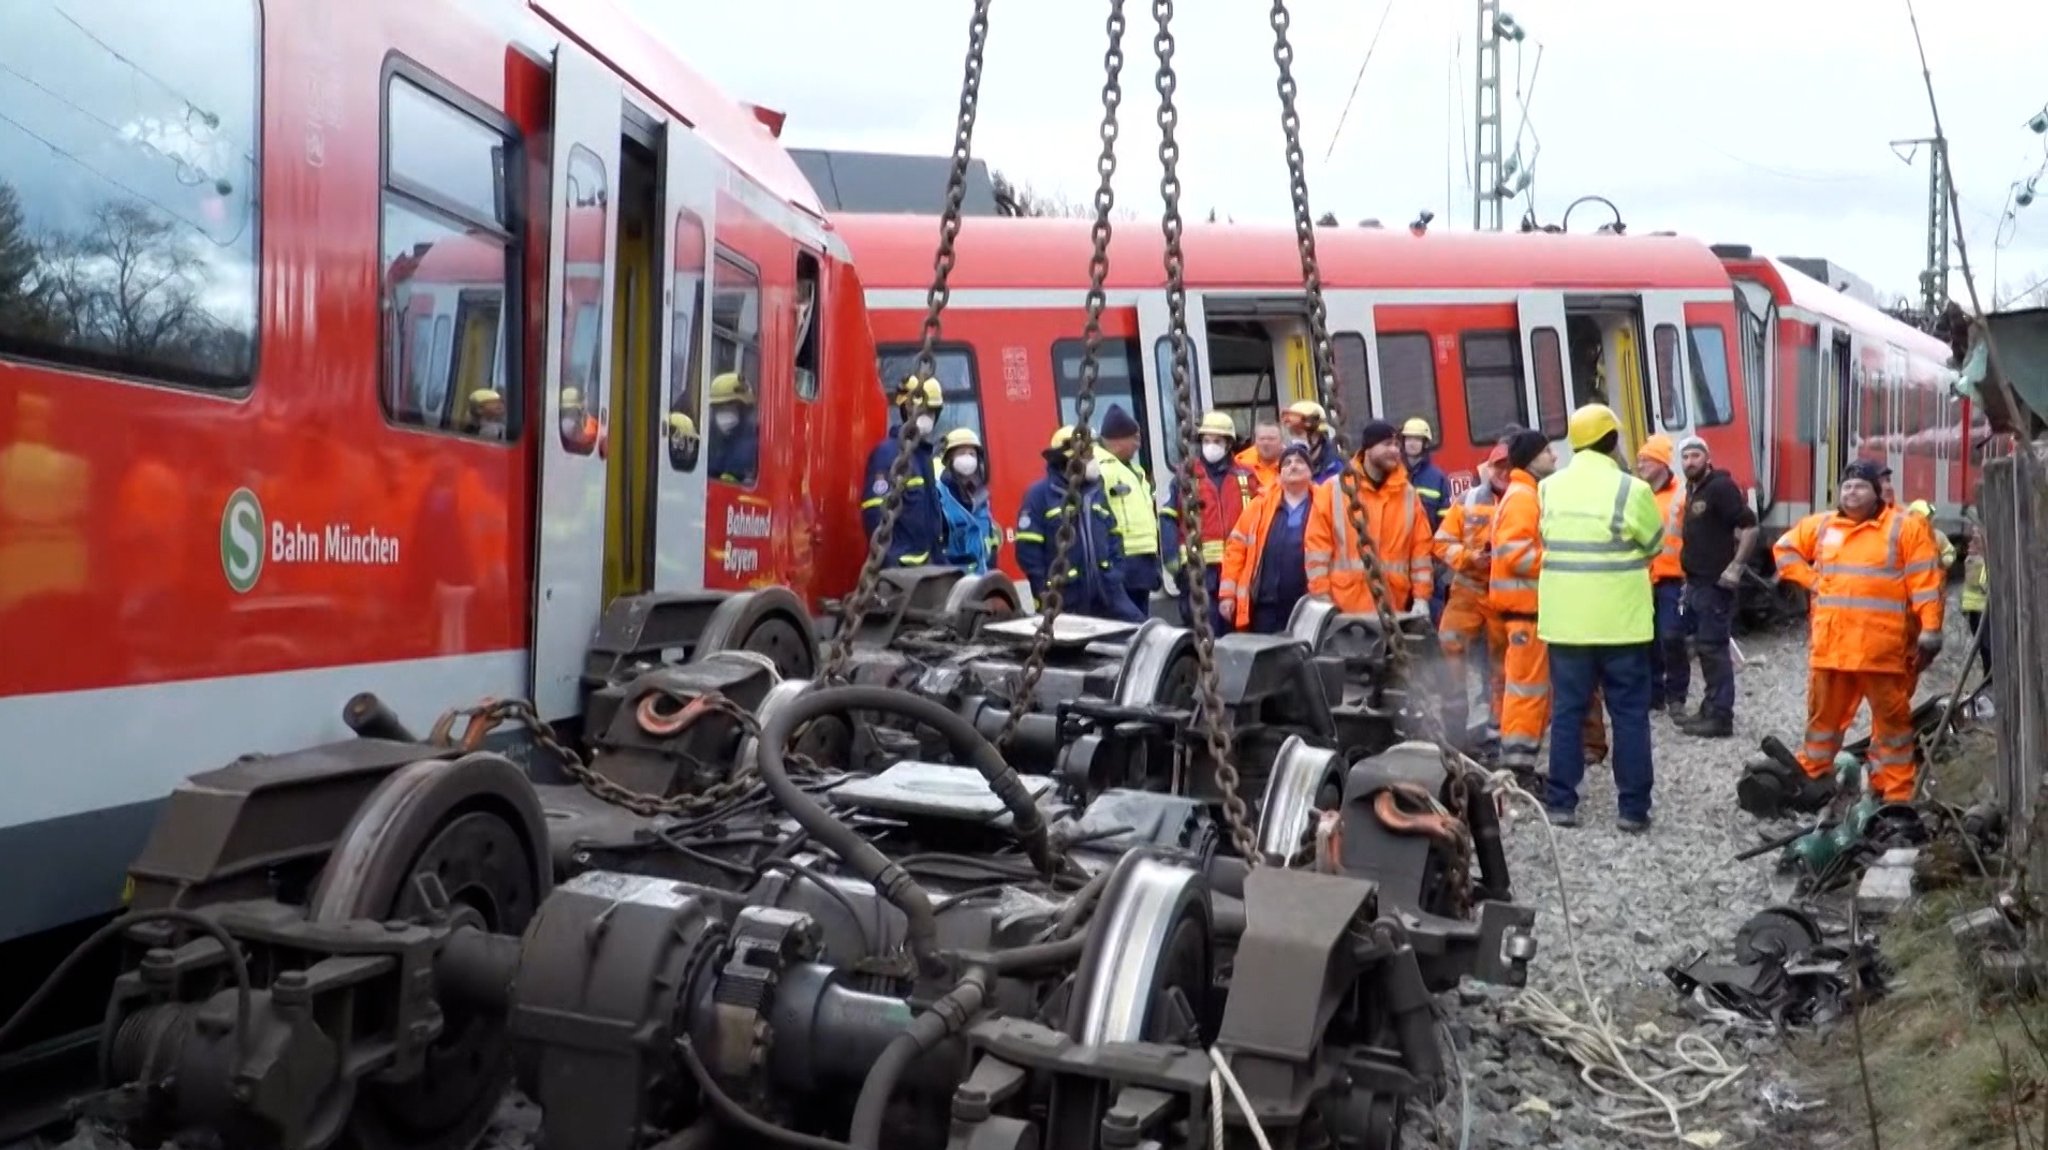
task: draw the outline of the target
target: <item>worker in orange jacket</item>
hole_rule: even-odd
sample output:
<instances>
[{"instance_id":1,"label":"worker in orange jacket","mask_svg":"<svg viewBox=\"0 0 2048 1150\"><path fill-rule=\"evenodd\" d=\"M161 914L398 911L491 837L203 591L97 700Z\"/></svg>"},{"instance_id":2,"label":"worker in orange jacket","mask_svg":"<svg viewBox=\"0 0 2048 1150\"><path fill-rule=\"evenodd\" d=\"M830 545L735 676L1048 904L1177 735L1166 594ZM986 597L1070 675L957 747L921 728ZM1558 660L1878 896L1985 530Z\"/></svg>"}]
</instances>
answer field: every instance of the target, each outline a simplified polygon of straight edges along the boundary
<instances>
[{"instance_id":1,"label":"worker in orange jacket","mask_svg":"<svg viewBox=\"0 0 2048 1150\"><path fill-rule=\"evenodd\" d=\"M1916 739L1911 720L1913 682L1943 646L1943 575L1936 542L1926 521L1882 500L1882 464L1860 460L1845 468L1835 510L1808 516L1777 542L1774 551L1779 578L1806 589L1810 595L1808 719L1799 761L1806 775L1787 803L1798 810L1818 810L1832 798L1834 760L1861 704L1868 699L1871 712L1870 762L1872 787L1885 802L1911 801L1915 787Z\"/></svg>"},{"instance_id":2,"label":"worker in orange jacket","mask_svg":"<svg viewBox=\"0 0 2048 1150\"><path fill-rule=\"evenodd\" d=\"M1537 588L1542 562L1538 481L1555 470L1555 457L1547 438L1540 431L1523 430L1507 439L1508 484L1497 503L1490 542L1488 605L1501 621L1505 639L1503 708L1500 717L1500 764L1521 774L1533 774L1549 720L1550 707L1547 650L1537 633Z\"/></svg>"},{"instance_id":3,"label":"worker in orange jacket","mask_svg":"<svg viewBox=\"0 0 2048 1150\"><path fill-rule=\"evenodd\" d=\"M1303 444L1288 444L1281 453L1275 484L1260 490L1239 515L1225 542L1218 587L1218 612L1239 632L1274 634L1284 632L1299 601L1308 594L1305 552L1306 528L1316 512L1317 500L1309 449Z\"/></svg>"},{"instance_id":4,"label":"worker in orange jacket","mask_svg":"<svg viewBox=\"0 0 2048 1150\"><path fill-rule=\"evenodd\" d=\"M1393 612L1406 612L1414 602L1426 602L1431 596L1433 579L1432 536L1422 503L1407 478L1396 427L1377 419L1360 429L1358 450L1345 467L1354 473L1373 548L1383 568ZM1342 473L1319 484L1307 525L1305 543L1309 593L1329 598L1345 613L1372 613L1375 609L1359 544L1353 541L1349 502Z\"/></svg>"},{"instance_id":5,"label":"worker in orange jacket","mask_svg":"<svg viewBox=\"0 0 2048 1150\"><path fill-rule=\"evenodd\" d=\"M1653 588L1656 638L1652 674L1650 708L1653 713L1670 709L1675 704L1681 711L1689 689L1690 665L1682 609L1685 581L1681 559L1685 490L1673 466L1675 444L1666 434L1652 434L1637 451L1636 474L1649 485L1657 501L1664 530L1662 549L1651 561L1650 572Z\"/></svg>"},{"instance_id":6,"label":"worker in orange jacket","mask_svg":"<svg viewBox=\"0 0 2048 1150\"><path fill-rule=\"evenodd\" d=\"M1448 594L1437 633L1445 671L1443 714L1445 727L1455 739L1463 736L1469 727L1467 702L1471 652L1483 645L1488 656L1485 684L1489 702L1487 744L1498 743L1501 710L1502 664L1506 646L1505 628L1487 602L1490 573L1490 540L1497 502L1508 485L1507 445L1500 442L1479 468L1480 482L1450 502L1433 539L1433 554L1449 574Z\"/></svg>"}]
</instances>

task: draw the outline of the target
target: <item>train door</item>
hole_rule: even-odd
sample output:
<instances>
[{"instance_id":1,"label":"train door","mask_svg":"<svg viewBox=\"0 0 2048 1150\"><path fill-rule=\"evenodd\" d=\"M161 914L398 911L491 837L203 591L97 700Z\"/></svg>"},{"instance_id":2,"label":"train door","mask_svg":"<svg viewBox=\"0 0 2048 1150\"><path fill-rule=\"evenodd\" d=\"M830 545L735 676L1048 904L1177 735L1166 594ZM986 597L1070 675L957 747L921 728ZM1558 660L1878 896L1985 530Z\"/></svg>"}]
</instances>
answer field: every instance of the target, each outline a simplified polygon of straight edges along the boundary
<instances>
[{"instance_id":1,"label":"train door","mask_svg":"<svg viewBox=\"0 0 2048 1150\"><path fill-rule=\"evenodd\" d=\"M1693 411L1694 384L1682 301L1669 294L1652 292L1642 296L1643 330L1649 333L1651 372L1651 394L1658 430L1676 441L1694 432L1697 413Z\"/></svg>"},{"instance_id":2,"label":"train door","mask_svg":"<svg viewBox=\"0 0 2048 1150\"><path fill-rule=\"evenodd\" d=\"M662 208L666 322L660 325L662 371L656 381L666 392L661 425L655 434L664 449L655 453L655 524L652 537L654 590L670 592L704 587L707 485L704 445L710 428L704 392L709 331L707 284L720 160L687 125L670 120L662 137L662 180L665 196Z\"/></svg>"},{"instance_id":3,"label":"train door","mask_svg":"<svg viewBox=\"0 0 2048 1150\"><path fill-rule=\"evenodd\" d=\"M1570 446L1563 436L1570 409L1569 398L1573 391L1573 366L1565 354L1566 312L1564 297L1554 292L1523 292L1516 301L1523 364L1527 365L1521 380L1523 409L1530 413L1535 426L1553 437L1553 446L1560 464L1569 458Z\"/></svg>"},{"instance_id":4,"label":"train door","mask_svg":"<svg viewBox=\"0 0 2048 1150\"><path fill-rule=\"evenodd\" d=\"M1774 301L1767 289L1751 280L1737 280L1735 294L1741 360L1751 429L1750 440L1759 505L1767 510L1775 503L1779 448L1777 435L1772 430L1777 421L1779 386L1777 357L1772 354L1781 337Z\"/></svg>"},{"instance_id":5,"label":"train door","mask_svg":"<svg viewBox=\"0 0 2048 1150\"><path fill-rule=\"evenodd\" d=\"M1840 474L1847 461L1854 429L1851 344L1849 336L1824 323L1817 327L1817 340L1822 349L1820 383L1815 400L1814 425L1816 438L1814 486L1816 508L1832 506L1835 500Z\"/></svg>"},{"instance_id":6,"label":"train door","mask_svg":"<svg viewBox=\"0 0 2048 1150\"><path fill-rule=\"evenodd\" d=\"M539 521L537 526L532 699L542 719L553 721L577 714L584 652L603 606L606 461L601 451L614 349L603 318L613 298L616 233L608 224L620 161L622 86L617 78L571 43L563 42L555 51L545 388L541 439Z\"/></svg>"},{"instance_id":7,"label":"train door","mask_svg":"<svg viewBox=\"0 0 2048 1150\"><path fill-rule=\"evenodd\" d=\"M603 601L652 590L655 534L655 460L663 418L661 361L664 293L662 203L663 197L659 126L636 105L628 103L620 148L617 190L611 209L615 239L611 337L613 353L608 425L603 445L607 466Z\"/></svg>"},{"instance_id":8,"label":"train door","mask_svg":"<svg viewBox=\"0 0 2048 1150\"><path fill-rule=\"evenodd\" d=\"M1146 461L1156 484L1163 487L1163 478L1171 473L1179 458L1179 429L1172 374L1174 355L1166 293L1147 292L1140 295L1137 306L1142 368L1145 385L1152 399L1147 405L1145 435L1149 449ZM1185 306L1190 365L1195 377L1190 380L1191 404L1197 416L1210 405L1208 327L1201 295L1189 293Z\"/></svg>"}]
</instances>

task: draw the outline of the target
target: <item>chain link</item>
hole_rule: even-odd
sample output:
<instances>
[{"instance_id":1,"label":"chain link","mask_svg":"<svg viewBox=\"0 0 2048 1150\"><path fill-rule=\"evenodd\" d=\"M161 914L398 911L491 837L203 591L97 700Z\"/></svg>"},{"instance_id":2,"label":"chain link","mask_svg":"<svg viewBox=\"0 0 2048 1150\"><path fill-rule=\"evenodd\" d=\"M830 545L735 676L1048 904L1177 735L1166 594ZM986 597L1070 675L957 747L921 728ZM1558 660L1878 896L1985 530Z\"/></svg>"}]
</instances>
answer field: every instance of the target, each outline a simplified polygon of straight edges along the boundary
<instances>
[{"instance_id":1,"label":"chain link","mask_svg":"<svg viewBox=\"0 0 2048 1150\"><path fill-rule=\"evenodd\" d=\"M1437 745L1451 786L1452 810L1465 833L1457 853L1457 896L1461 901L1470 888L1471 845L1467 821L1470 791L1464 758L1451 743L1442 722L1439 698L1422 690L1393 606L1384 568L1359 489L1359 464L1345 444L1342 390L1336 379L1319 267L1296 98L1297 86L1292 73L1293 52L1288 35L1291 20L1285 0L1273 0L1270 19L1275 38L1274 51L1295 227L1307 303L1312 361L1321 401L1330 416L1327 433L1343 464L1339 482L1347 504L1351 534L1365 567L1367 582L1387 645L1390 672L1403 677L1409 700L1420 700L1425 735Z\"/></svg>"},{"instance_id":2,"label":"chain link","mask_svg":"<svg viewBox=\"0 0 2048 1150\"><path fill-rule=\"evenodd\" d=\"M1087 464L1094 454L1092 426L1102 338L1101 315L1105 307L1114 198L1113 179L1117 165L1118 113L1122 99L1120 76L1124 60L1122 41L1125 30L1124 0L1109 0L1100 129L1099 182L1095 195L1090 272L1073 437L1069 442L1066 472L1067 486L1054 542L1040 618L1016 685L1012 706L994 744L1005 751L1031 708L1050 653L1056 620L1064 608L1064 589L1069 577L1071 554L1083 509L1082 500Z\"/></svg>"},{"instance_id":3,"label":"chain link","mask_svg":"<svg viewBox=\"0 0 2048 1150\"><path fill-rule=\"evenodd\" d=\"M942 215L932 284L929 288L916 370L918 380L933 380L936 367L935 349L941 334L941 316L950 297L949 278L956 262L955 246L960 230L985 53L991 0L976 0L970 25L951 164ZM922 435L917 426L915 405L906 405L898 435L899 450L887 473L883 507L855 588L842 604L840 623L833 637L821 679L843 678L859 623L873 601L901 511L907 482Z\"/></svg>"},{"instance_id":4,"label":"chain link","mask_svg":"<svg viewBox=\"0 0 2048 1150\"><path fill-rule=\"evenodd\" d=\"M551 728L525 699L491 700L455 715L466 715L470 718L468 742L501 723L512 723L528 732L537 743L557 757L571 776L599 799L645 817L686 814L707 810L748 793L760 781L752 761L738 764L729 779L696 792L665 797L634 791L600 774L575 751L557 740ZM748 735L758 738L761 729L753 714L724 696L713 694L697 701L709 711L732 719ZM445 718L437 730L447 727Z\"/></svg>"},{"instance_id":5,"label":"chain link","mask_svg":"<svg viewBox=\"0 0 2048 1150\"><path fill-rule=\"evenodd\" d=\"M1172 360L1171 372L1181 454L1178 477L1181 524L1194 565L1182 567L1190 600L1189 623L1195 638L1200 723L1208 754L1214 765L1225 819L1235 847L1249 867L1259 865L1261 857L1245 800L1239 792L1240 777L1231 757L1230 735L1225 726L1226 714L1219 692L1205 568L1200 552L1200 516L1203 506L1199 469L1199 412L1195 411L1187 318L1187 302L1177 138L1178 110L1174 101L1178 80L1172 63L1176 47L1171 25L1175 0L1154 0L1159 108L1162 226Z\"/></svg>"}]
</instances>

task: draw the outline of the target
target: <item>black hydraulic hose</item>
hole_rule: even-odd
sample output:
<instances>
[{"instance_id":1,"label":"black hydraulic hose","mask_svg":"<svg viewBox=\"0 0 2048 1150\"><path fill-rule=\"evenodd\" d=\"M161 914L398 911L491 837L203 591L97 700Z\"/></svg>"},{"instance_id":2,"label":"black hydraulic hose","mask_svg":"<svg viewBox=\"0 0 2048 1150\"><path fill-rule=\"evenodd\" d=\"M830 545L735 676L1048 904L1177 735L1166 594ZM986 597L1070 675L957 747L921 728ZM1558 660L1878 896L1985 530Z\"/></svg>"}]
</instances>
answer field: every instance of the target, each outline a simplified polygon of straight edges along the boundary
<instances>
[{"instance_id":1,"label":"black hydraulic hose","mask_svg":"<svg viewBox=\"0 0 2048 1150\"><path fill-rule=\"evenodd\" d=\"M360 737L415 743L420 741L375 693L365 691L354 696L345 703L343 716L346 724Z\"/></svg>"},{"instance_id":2,"label":"black hydraulic hose","mask_svg":"<svg viewBox=\"0 0 2048 1150\"><path fill-rule=\"evenodd\" d=\"M983 1004L991 974L980 967L969 968L959 985L936 1000L884 1049L865 1079L852 1116L848 1141L854 1150L880 1150L887 1111L897 1085L906 1070L920 1056L961 1030Z\"/></svg>"},{"instance_id":3,"label":"black hydraulic hose","mask_svg":"<svg viewBox=\"0 0 2048 1150\"><path fill-rule=\"evenodd\" d=\"M191 910L169 907L129 911L103 925L84 941L77 945L0 1027L0 1049L5 1049L9 1038L59 989L69 975L98 948L134 926L157 921L171 922L207 935L222 947L236 991L236 1009L234 1027L236 1052L249 1054L252 1035L252 982L246 959L233 937L217 922Z\"/></svg>"},{"instance_id":4,"label":"black hydraulic hose","mask_svg":"<svg viewBox=\"0 0 2048 1150\"><path fill-rule=\"evenodd\" d=\"M1494 794L1491 788L1481 786L1468 799L1465 812L1483 882L1484 897L1503 902L1513 901L1507 859Z\"/></svg>"}]
</instances>

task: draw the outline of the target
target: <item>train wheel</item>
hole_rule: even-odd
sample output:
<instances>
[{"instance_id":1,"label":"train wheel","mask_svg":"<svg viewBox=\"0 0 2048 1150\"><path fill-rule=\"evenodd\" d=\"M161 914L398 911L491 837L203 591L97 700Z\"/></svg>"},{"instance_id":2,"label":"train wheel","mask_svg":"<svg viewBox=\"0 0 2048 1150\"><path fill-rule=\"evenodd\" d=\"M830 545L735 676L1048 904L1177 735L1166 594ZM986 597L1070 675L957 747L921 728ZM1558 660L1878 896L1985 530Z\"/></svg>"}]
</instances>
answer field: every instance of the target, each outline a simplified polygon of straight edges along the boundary
<instances>
[{"instance_id":1,"label":"train wheel","mask_svg":"<svg viewBox=\"0 0 2048 1150\"><path fill-rule=\"evenodd\" d=\"M808 679L816 674L818 645L801 601L787 588L773 587L733 595L713 611L697 644L695 659L719 651L750 651L768 658L785 678Z\"/></svg>"},{"instance_id":2,"label":"train wheel","mask_svg":"<svg viewBox=\"0 0 2048 1150\"><path fill-rule=\"evenodd\" d=\"M973 638L983 623L1017 617L1021 614L1020 597L1014 583L1004 573L992 571L982 575L963 578L949 591L943 610L957 636L964 640Z\"/></svg>"},{"instance_id":3,"label":"train wheel","mask_svg":"<svg viewBox=\"0 0 2048 1150\"><path fill-rule=\"evenodd\" d=\"M1103 893L1068 1000L1067 1033L1077 1041L1091 1045L1139 1041L1206 1046L1208 1006L1213 982L1207 895L1194 871L1142 853L1124 857Z\"/></svg>"},{"instance_id":4,"label":"train wheel","mask_svg":"<svg viewBox=\"0 0 2048 1150\"><path fill-rule=\"evenodd\" d=\"M381 785L355 816L323 873L308 909L313 921L428 921L444 914L454 921L500 934L521 934L549 887L543 812L520 769L497 755L474 754L455 761L425 761L403 768ZM428 1051L420 1075L403 1082L368 1081L360 1091L341 1144L359 1150L457 1150L473 1143L487 1126L511 1080L512 1064L503 1018L444 1002L443 1033Z\"/></svg>"},{"instance_id":5,"label":"train wheel","mask_svg":"<svg viewBox=\"0 0 2048 1150\"><path fill-rule=\"evenodd\" d=\"M1257 835L1260 852L1283 865L1301 853L1316 825L1319 811L1334 809L1341 803L1343 762L1336 752L1311 746L1298 736L1290 736L1281 746L1269 774L1257 817Z\"/></svg>"}]
</instances>

